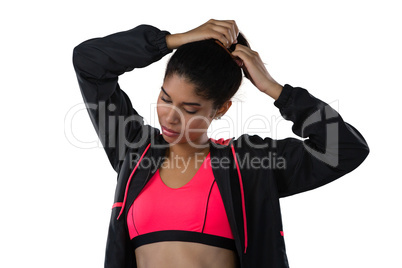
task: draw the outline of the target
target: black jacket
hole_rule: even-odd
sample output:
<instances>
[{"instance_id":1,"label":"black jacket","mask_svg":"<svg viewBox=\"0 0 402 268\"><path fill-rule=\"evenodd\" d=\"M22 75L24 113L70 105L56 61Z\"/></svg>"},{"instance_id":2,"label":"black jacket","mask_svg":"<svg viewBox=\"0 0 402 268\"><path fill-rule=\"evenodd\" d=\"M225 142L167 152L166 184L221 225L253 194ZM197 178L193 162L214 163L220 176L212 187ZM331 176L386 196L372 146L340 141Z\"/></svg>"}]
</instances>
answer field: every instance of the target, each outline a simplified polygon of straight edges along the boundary
<instances>
[{"instance_id":1,"label":"black jacket","mask_svg":"<svg viewBox=\"0 0 402 268\"><path fill-rule=\"evenodd\" d=\"M282 226L279 198L310 190L328 183L344 175L359 166L369 153L368 146L361 134L352 126L344 122L340 115L325 103L309 94L305 89L286 84L279 98L274 103L284 118L293 122L292 132L306 140L291 138L279 140L252 135L243 134L238 139L216 140L211 139L210 153L211 161L216 160L212 166L217 185L220 191L235 240L238 259L242 268L269 267L289 267L286 254ZM112 211L106 249L105 268L121 268L136 267L135 255L129 238L126 220L128 209L147 182L160 166L165 155L167 144L159 130L149 125L145 125L143 119L133 107L127 94L119 88L118 79L119 75L137 68L145 67L173 51L167 49L165 37L169 32L160 30L150 25L141 25L130 30L88 40L75 47L73 53L73 62L81 92L93 124L103 145L110 162L118 174L114 205Z\"/></svg>"}]
</instances>

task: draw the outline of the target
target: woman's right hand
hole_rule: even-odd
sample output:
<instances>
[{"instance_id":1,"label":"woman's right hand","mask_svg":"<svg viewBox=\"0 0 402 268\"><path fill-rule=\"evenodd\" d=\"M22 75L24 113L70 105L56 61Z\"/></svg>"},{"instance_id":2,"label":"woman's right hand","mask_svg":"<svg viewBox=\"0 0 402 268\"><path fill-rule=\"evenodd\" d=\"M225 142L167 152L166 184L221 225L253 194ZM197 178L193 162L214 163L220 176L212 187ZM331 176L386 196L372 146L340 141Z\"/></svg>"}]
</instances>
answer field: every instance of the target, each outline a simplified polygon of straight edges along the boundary
<instances>
[{"instance_id":1,"label":"woman's right hand","mask_svg":"<svg viewBox=\"0 0 402 268\"><path fill-rule=\"evenodd\" d=\"M237 37L239 33L239 30L234 20L217 20L211 19L198 27L184 33L167 35L166 38L167 47L172 50L177 48L182 45L187 43L209 39L216 39L218 40L227 47L229 47L233 44L237 43Z\"/></svg>"}]
</instances>

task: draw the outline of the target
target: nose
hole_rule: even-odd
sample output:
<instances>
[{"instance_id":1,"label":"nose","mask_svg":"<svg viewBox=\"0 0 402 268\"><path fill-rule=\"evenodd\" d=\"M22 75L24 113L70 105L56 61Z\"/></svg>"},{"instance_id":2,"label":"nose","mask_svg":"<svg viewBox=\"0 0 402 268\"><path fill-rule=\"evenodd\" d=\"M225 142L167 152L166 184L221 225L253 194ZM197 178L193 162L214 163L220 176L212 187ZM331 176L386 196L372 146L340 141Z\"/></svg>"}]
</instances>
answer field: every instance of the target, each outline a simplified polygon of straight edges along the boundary
<instances>
[{"instance_id":1,"label":"nose","mask_svg":"<svg viewBox=\"0 0 402 268\"><path fill-rule=\"evenodd\" d=\"M177 110L178 110L175 106L171 105L169 106L167 113L167 117L166 119L168 123L173 124L178 123L179 121L180 116Z\"/></svg>"}]
</instances>

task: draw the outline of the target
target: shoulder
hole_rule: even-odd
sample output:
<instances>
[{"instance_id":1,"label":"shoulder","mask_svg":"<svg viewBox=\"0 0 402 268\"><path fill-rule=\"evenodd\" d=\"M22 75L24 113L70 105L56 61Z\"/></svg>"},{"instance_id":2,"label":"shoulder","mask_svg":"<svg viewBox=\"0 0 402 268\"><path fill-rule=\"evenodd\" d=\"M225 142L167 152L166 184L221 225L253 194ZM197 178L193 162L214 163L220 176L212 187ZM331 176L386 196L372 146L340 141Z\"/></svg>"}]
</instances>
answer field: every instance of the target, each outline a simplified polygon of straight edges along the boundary
<instances>
[{"instance_id":1,"label":"shoulder","mask_svg":"<svg viewBox=\"0 0 402 268\"><path fill-rule=\"evenodd\" d=\"M275 140L269 137L262 137L258 135L242 134L242 135L237 138L238 139L233 139L233 145L236 150L244 152L249 152L251 153L263 150L264 151L269 150L275 146Z\"/></svg>"},{"instance_id":2,"label":"shoulder","mask_svg":"<svg viewBox=\"0 0 402 268\"><path fill-rule=\"evenodd\" d=\"M210 138L212 146L222 149L223 148L227 148L235 151L242 154L247 153L254 153L258 154L263 153L261 150L265 151L270 150L275 147L275 140L269 137L264 138L258 135L243 134L237 138L230 138L226 139L222 138L218 139L214 139Z\"/></svg>"}]
</instances>

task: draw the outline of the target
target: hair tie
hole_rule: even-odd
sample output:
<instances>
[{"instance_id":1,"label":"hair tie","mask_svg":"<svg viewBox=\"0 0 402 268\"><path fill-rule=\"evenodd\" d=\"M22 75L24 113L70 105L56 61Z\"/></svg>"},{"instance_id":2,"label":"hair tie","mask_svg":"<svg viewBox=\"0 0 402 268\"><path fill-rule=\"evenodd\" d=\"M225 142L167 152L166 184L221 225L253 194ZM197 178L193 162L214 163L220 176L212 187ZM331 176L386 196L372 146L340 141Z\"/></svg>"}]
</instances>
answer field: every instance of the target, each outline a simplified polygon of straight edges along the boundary
<instances>
[{"instance_id":1,"label":"hair tie","mask_svg":"<svg viewBox=\"0 0 402 268\"><path fill-rule=\"evenodd\" d=\"M223 45L219 40L215 40L216 43L225 49L225 50L233 59L239 67L242 67L243 65L243 61L238 57L233 55L231 50Z\"/></svg>"}]
</instances>

